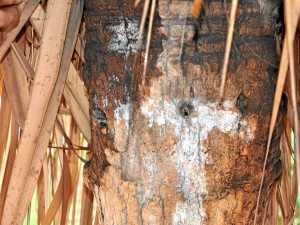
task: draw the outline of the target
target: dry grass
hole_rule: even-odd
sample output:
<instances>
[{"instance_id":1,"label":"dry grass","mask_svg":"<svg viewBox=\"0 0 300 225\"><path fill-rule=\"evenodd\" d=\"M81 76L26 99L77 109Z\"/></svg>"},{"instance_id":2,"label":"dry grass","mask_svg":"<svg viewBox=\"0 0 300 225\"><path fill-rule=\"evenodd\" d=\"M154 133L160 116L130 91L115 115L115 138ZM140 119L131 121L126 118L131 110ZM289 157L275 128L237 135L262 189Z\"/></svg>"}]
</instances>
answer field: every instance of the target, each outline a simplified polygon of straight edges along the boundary
<instances>
[{"instance_id":1,"label":"dry grass","mask_svg":"<svg viewBox=\"0 0 300 225\"><path fill-rule=\"evenodd\" d=\"M22 224L35 190L37 191L38 205L38 222L42 224L49 224L53 221L57 224L65 224L67 220L72 224L91 224L98 219L93 217L94 202L92 193L82 183L82 162L76 155L86 158L90 156L84 151L91 139L88 96L81 80L81 73L84 62L84 24L79 23L83 8L83 1L62 1L48 0L48 4L35 0L28 0L20 7L23 9L19 26L9 33L6 40L0 49L1 68L0 75L0 181L1 187L0 216L3 224ZM282 135L280 143L282 154L283 171L280 184L274 188L265 213L265 224L293 224L299 214L296 202L300 180L299 131L299 123L297 103L299 102L299 38L296 32L300 15L300 1L286 1L285 6L286 33L284 38L267 147L261 183L261 188L264 180L265 168L282 94L286 94L289 100L287 115L285 119L285 131ZM238 4L238 0L233 0L230 16L228 34L222 76L221 97L226 86L226 75L227 67L234 29L235 13ZM139 35L139 40L142 39L147 13L150 7L150 18L153 18L156 1L145 0ZM152 19L150 19L146 48L143 77L143 86L145 78L151 35ZM193 14L199 16L202 0L195 0ZM81 210L80 221L76 221L77 209ZM260 200L260 189L257 202L257 207ZM135 5L139 4L141 0L136 0ZM142 43L139 41L138 49Z\"/></svg>"}]
</instances>

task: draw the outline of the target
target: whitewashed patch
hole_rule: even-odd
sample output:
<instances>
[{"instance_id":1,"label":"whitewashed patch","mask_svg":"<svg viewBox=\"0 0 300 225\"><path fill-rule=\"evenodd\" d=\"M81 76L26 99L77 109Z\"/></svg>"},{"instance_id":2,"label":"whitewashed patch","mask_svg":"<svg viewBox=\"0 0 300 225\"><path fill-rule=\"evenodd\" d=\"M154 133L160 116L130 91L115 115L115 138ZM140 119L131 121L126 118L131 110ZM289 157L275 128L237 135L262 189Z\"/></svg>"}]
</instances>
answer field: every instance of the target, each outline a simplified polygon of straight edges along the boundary
<instances>
[{"instance_id":1,"label":"whitewashed patch","mask_svg":"<svg viewBox=\"0 0 300 225\"><path fill-rule=\"evenodd\" d=\"M180 107L181 102L177 99L170 101L161 99L155 100L149 98L140 106L140 112L146 119L149 129L156 127L160 129L162 136L166 135L165 126L173 126L178 142L174 147L171 159L175 166L179 175L179 181L178 192L182 192L186 201L177 203L175 212L173 214L173 220L174 224L187 224L194 225L203 223L206 217L205 211L203 207L203 197L207 195L206 182L205 163L209 163L209 161L204 144L207 139L210 132L214 129L233 135L237 135L249 143L253 138L253 132L251 126L248 125L247 121L241 118L241 114L236 111L233 102L228 101L223 104L223 107L219 107L217 103L210 103L204 102L200 99L194 99L190 104L194 106L190 114L185 118L180 111ZM115 122L115 147L120 151L125 151L126 141L125 134L127 138L129 134L129 124L131 109L131 104L121 104L116 102L119 106L114 110ZM143 158L143 165L150 178L148 183L146 184L147 188L144 193L141 193L140 200L141 204L152 196L153 175L158 171L151 154L147 157ZM132 161L133 165L136 162Z\"/></svg>"},{"instance_id":2,"label":"whitewashed patch","mask_svg":"<svg viewBox=\"0 0 300 225\"><path fill-rule=\"evenodd\" d=\"M176 211L173 215L173 224L178 225L184 224L193 225L200 225L204 224L204 221L206 217L206 214L201 206L199 209L197 204L181 203L177 203L176 207ZM201 205L202 199L202 198L200 195L198 200Z\"/></svg>"},{"instance_id":3,"label":"whitewashed patch","mask_svg":"<svg viewBox=\"0 0 300 225\"><path fill-rule=\"evenodd\" d=\"M179 100L174 100L171 102L164 100L155 100L149 99L141 106L141 112L148 120L148 125L150 128L156 125L160 126L171 125L174 127L174 132L180 142L174 147L175 152L171 160L175 163L179 176L180 185L177 190L183 192L186 202L177 204L175 213L173 215L174 224L187 224L194 225L203 223L206 215L202 204L203 198L207 193L206 188L206 179L204 165L209 160L206 154L206 150L203 145L209 134L214 128L224 133L228 133L232 135L236 134L239 129L244 130L242 138L253 138L250 128L247 126L247 122L241 119L241 115L233 110L233 103L229 102L224 103L224 109L219 109L216 103L205 103L198 99L193 100L191 103L194 107L194 111L187 118L181 115L179 109Z\"/></svg>"},{"instance_id":4,"label":"whitewashed patch","mask_svg":"<svg viewBox=\"0 0 300 225\"><path fill-rule=\"evenodd\" d=\"M102 104L105 109L108 105L108 99L106 98L102 98Z\"/></svg>"},{"instance_id":5,"label":"whitewashed patch","mask_svg":"<svg viewBox=\"0 0 300 225\"><path fill-rule=\"evenodd\" d=\"M139 21L135 19L132 19L124 17L120 17L119 20L119 24L114 26L110 27L110 32L112 32L113 36L108 46L108 51L113 52L120 54L124 54L126 59L127 58L129 54L135 53L137 49L137 43L139 27Z\"/></svg>"},{"instance_id":6,"label":"whitewashed patch","mask_svg":"<svg viewBox=\"0 0 300 225\"><path fill-rule=\"evenodd\" d=\"M167 101L157 100L148 99L147 102L142 105L141 110L142 114L147 117L149 122L148 125L149 127L153 127L154 123L159 126L163 125L170 124L175 126L175 131L178 136L182 136L181 135L182 126L186 124L190 127L197 127L201 132L199 133L201 140L206 139L208 134L212 129L216 128L222 132L226 133L235 134L240 126L243 128L247 126L247 122L241 119L241 115L238 113L233 111L233 104L227 100L224 104L224 109L219 109L217 103L205 103L198 99L193 100L192 104L195 108L194 109L195 113L189 118L184 118L180 113L178 108L179 100L174 100L171 103ZM251 136L251 130L247 129L250 136L249 139L250 142L254 135ZM243 138L247 138L245 135Z\"/></svg>"},{"instance_id":7,"label":"whitewashed patch","mask_svg":"<svg viewBox=\"0 0 300 225\"><path fill-rule=\"evenodd\" d=\"M114 111L114 115L115 119L114 128L115 132L114 137L114 143L115 147L117 150L122 152L126 150L126 144L127 138L125 138L124 139L124 135L126 135L125 137L128 137L129 133L129 122L131 110L131 104L124 104L118 103L119 107L117 107Z\"/></svg>"}]
</instances>

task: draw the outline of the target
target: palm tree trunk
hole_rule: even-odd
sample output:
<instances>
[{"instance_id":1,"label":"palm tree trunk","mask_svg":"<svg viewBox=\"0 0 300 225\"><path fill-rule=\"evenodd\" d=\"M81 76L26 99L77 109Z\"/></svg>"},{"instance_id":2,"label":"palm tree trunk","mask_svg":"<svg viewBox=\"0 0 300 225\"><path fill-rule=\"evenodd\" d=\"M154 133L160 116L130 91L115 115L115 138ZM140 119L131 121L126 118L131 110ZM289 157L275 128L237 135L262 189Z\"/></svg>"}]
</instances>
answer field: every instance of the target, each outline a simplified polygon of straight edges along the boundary
<instances>
[{"instance_id":1,"label":"palm tree trunk","mask_svg":"<svg viewBox=\"0 0 300 225\"><path fill-rule=\"evenodd\" d=\"M91 161L85 168L86 179L89 186L96 195L100 224L249 224L253 223L256 203L261 178L278 63L274 33L278 4L274 1L265 0L257 1L240 1L236 17L236 23L227 76L224 98L219 100L222 64L224 56L229 14L231 5L222 1L204 1L200 16L196 19L192 15L192 1L158 0L156 8L144 87L142 78L145 54L146 37L142 40L141 51L136 60L138 31L143 9L143 2L135 9L133 0L87 0L85 18L87 28L86 63L84 74L90 97L92 121L92 138L93 156ZM281 172L280 151L278 145L278 130L273 139L273 145L269 159L258 212L258 224L262 224L270 192ZM147 33L148 24L148 17L145 29Z\"/></svg>"}]
</instances>

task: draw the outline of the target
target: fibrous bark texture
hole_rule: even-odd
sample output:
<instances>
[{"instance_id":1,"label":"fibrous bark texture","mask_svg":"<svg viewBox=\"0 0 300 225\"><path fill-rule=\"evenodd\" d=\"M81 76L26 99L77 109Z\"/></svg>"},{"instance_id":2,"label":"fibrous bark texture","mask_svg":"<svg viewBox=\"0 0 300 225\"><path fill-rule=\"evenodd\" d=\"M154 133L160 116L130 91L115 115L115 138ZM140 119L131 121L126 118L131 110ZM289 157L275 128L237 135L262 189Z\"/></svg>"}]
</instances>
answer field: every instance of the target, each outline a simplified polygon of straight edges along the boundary
<instances>
[{"instance_id":1,"label":"fibrous bark texture","mask_svg":"<svg viewBox=\"0 0 300 225\"><path fill-rule=\"evenodd\" d=\"M204 1L200 15L197 19L192 16L192 1L176 1L158 0L155 12L150 51L145 79L145 86L142 85L142 78L146 39L143 38L140 51L137 46L138 32L143 7L142 3L134 9L134 0L87 0L85 16L87 31L85 81L89 90L91 104L93 157L85 170L89 186L96 196L97 200L100 224L186 224L190 225L207 224L251 224L253 220L258 191L262 173L277 67L276 42L274 38L274 30L278 7L276 1L240 1L237 13L235 30L228 71L224 98L219 100L220 76L224 56L229 14L231 5L222 1ZM258 217L258 224L262 222L270 189L280 175L281 167L277 136L275 133L272 150L269 158ZM145 28L147 32L149 18L147 18Z\"/></svg>"}]
</instances>

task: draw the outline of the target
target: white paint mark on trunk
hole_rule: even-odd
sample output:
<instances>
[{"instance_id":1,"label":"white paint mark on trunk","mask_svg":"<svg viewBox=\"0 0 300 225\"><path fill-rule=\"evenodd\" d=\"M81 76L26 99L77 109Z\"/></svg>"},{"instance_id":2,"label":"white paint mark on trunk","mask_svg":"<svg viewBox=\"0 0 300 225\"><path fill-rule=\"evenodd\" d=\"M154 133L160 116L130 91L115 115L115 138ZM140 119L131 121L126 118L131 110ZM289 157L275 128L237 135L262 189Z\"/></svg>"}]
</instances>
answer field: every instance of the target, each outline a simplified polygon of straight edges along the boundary
<instances>
[{"instance_id":1,"label":"white paint mark on trunk","mask_svg":"<svg viewBox=\"0 0 300 225\"><path fill-rule=\"evenodd\" d=\"M206 187L206 181L204 165L209 159L205 153L206 149L203 145L209 134L214 129L218 129L219 131L233 135L237 134L240 129L251 134L251 129L247 126L247 122L241 119L241 115L233 111L233 104L230 102L226 102L223 109L219 109L215 103L204 103L199 99L193 100L194 111L188 117L184 117L180 114L178 105L180 100L174 100L171 102L164 100L156 100L148 99L141 107L141 112L148 120L148 125L150 129L155 125L162 126L173 126L175 134L179 140L178 144L174 147L175 153L171 160L176 164L176 168L178 172L180 185L177 191L183 192L186 202L177 203L176 211L173 215L174 224L203 224L206 214L202 205L203 200L203 196L207 194ZM253 135L245 135L240 138L247 138L252 139Z\"/></svg>"},{"instance_id":2,"label":"white paint mark on trunk","mask_svg":"<svg viewBox=\"0 0 300 225\"><path fill-rule=\"evenodd\" d=\"M126 150L126 144L127 138L124 138L124 134L126 135L125 137L128 137L129 133L129 123L131 108L131 104L124 104L118 103L119 107L117 107L114 111L114 115L115 119L114 128L115 132L114 139L114 143L115 147L118 151L122 152Z\"/></svg>"},{"instance_id":3,"label":"white paint mark on trunk","mask_svg":"<svg viewBox=\"0 0 300 225\"><path fill-rule=\"evenodd\" d=\"M223 104L223 108L219 108L217 103L205 103L200 99L194 99L191 103L194 108L190 115L187 117L182 116L179 110L179 100L168 101L161 99L155 100L149 99L142 104L140 109L143 116L147 118L149 130L155 127L174 126L174 133L178 139L178 143L174 147L174 153L171 159L175 165L179 175L179 183L178 192L182 192L186 200L185 202L178 202L173 216L174 224L201 224L204 220L206 216L203 206L203 196L207 195L206 184L206 177L204 165L209 162L204 143L207 139L210 132L214 129L233 135L238 135L242 139L249 142L253 139L253 132L251 128L245 120L241 119L241 115L235 111L233 102L228 101ZM130 104L120 104L114 111L115 121L115 147L120 151L125 151L126 139L124 135L128 136L129 128L129 119L131 107ZM150 178L146 184L149 189L141 196L141 202L144 202L146 198L151 197L151 190L153 174L157 172L155 163L150 154L149 157L143 158L146 171ZM161 135L165 135L162 131Z\"/></svg>"},{"instance_id":4,"label":"white paint mark on trunk","mask_svg":"<svg viewBox=\"0 0 300 225\"><path fill-rule=\"evenodd\" d=\"M124 17L120 17L119 20L119 24L114 26L110 26L110 33L111 31L113 36L108 46L108 51L113 52L120 54L125 54L125 58L127 59L128 55L136 52L137 48L137 44L136 46L138 35L139 26L139 22L138 20Z\"/></svg>"},{"instance_id":5,"label":"white paint mark on trunk","mask_svg":"<svg viewBox=\"0 0 300 225\"><path fill-rule=\"evenodd\" d=\"M108 99L106 98L102 98L102 102L103 108L106 108L108 105Z\"/></svg>"},{"instance_id":6,"label":"white paint mark on trunk","mask_svg":"<svg viewBox=\"0 0 300 225\"><path fill-rule=\"evenodd\" d=\"M188 129L194 126L200 129L201 140L206 139L208 134L212 129L216 128L225 133L236 134L238 130L240 124L242 130L247 127L247 133L251 137L243 136L243 138L249 138L248 142L254 138L251 135L252 131L247 125L246 121L241 119L241 115L233 110L233 104L228 100L224 105L224 109L219 109L216 103L205 103L199 99L194 99L192 102L194 109L195 113L193 113L188 117L186 118L181 115L178 108L179 100L174 100L170 103L165 100L158 100L148 99L147 102L142 105L141 110L142 114L147 117L149 122L148 125L150 128L153 127L154 123L160 126L164 125L171 124L175 126L175 131L177 135L181 135L182 124L190 125L186 128Z\"/></svg>"}]
</instances>

